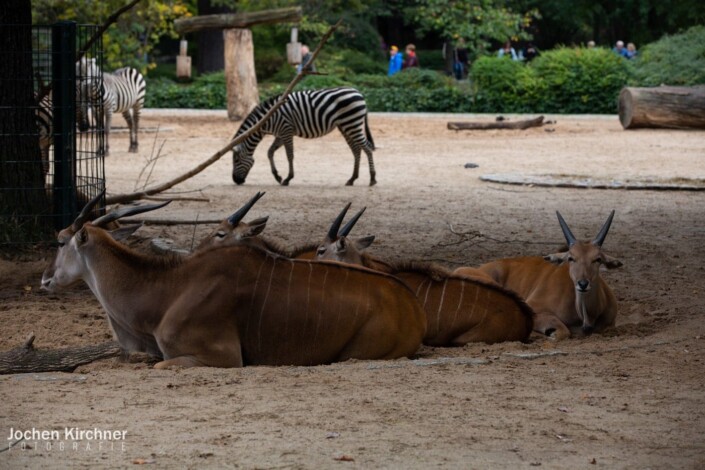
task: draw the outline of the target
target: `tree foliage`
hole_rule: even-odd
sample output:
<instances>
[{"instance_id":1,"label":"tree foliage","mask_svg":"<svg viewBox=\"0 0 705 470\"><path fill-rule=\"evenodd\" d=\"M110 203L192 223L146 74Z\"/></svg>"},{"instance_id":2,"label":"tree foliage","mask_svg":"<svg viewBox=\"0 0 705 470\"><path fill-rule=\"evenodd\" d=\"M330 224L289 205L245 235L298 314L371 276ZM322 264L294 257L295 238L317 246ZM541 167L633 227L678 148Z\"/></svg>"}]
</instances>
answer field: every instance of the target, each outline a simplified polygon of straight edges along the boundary
<instances>
[{"instance_id":1,"label":"tree foliage","mask_svg":"<svg viewBox=\"0 0 705 470\"><path fill-rule=\"evenodd\" d=\"M538 10L534 9L521 12L516 12L505 6L507 2L501 2L494 0L417 0L415 6L411 11L411 18L419 25L421 33L435 32L445 39L452 41L463 38L472 50L488 50L491 41L503 42L509 39L515 40L530 39L531 36L527 30L534 18L538 17Z\"/></svg>"},{"instance_id":2,"label":"tree foliage","mask_svg":"<svg viewBox=\"0 0 705 470\"><path fill-rule=\"evenodd\" d=\"M178 37L173 29L173 21L178 18L191 15L194 11L193 3L186 0L148 0L141 2L133 9L121 16L115 25L109 28L103 38L104 57L106 69L111 70L125 66L135 67L144 73L155 65L152 54L160 38L166 36L174 38ZM126 4L126 0L106 0L98 1L72 0L32 0L32 16L34 24L50 24L58 21L69 20L87 24L101 24L115 11Z\"/></svg>"}]
</instances>

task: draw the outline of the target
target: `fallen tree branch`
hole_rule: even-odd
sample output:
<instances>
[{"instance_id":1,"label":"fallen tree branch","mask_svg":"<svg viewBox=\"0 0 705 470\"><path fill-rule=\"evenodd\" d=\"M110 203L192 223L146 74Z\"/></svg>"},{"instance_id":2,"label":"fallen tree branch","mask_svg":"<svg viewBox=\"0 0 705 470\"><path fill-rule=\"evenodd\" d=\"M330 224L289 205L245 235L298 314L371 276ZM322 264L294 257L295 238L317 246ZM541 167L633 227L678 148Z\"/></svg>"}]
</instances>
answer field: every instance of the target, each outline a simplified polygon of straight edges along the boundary
<instances>
[{"instance_id":1,"label":"fallen tree branch","mask_svg":"<svg viewBox=\"0 0 705 470\"><path fill-rule=\"evenodd\" d=\"M309 72L302 69L293 79L274 106L253 126L245 132L233 138L228 144L205 161L193 169L171 180L151 188L142 191L126 194L117 195L106 198L106 205L131 202L137 200L165 191L182 182L196 175L214 163L234 147L244 141L259 130L266 121L282 106L293 89ZM328 40L332 34L341 24L343 20L340 20L328 30L321 39L309 62L313 63L323 46Z\"/></svg>"},{"instance_id":2,"label":"fallen tree branch","mask_svg":"<svg viewBox=\"0 0 705 470\"><path fill-rule=\"evenodd\" d=\"M33 345L35 336L32 332L22 346L0 354L0 374L32 373L43 372L72 372L79 366L102 359L120 356L121 350L117 342L109 342L98 345L66 348L54 350L36 350Z\"/></svg>"},{"instance_id":3,"label":"fallen tree branch","mask_svg":"<svg viewBox=\"0 0 705 470\"><path fill-rule=\"evenodd\" d=\"M500 129L517 129L522 130L533 127L540 127L545 124L544 121L544 116L540 116L534 119L510 122L505 121L487 122L448 122L446 127L450 130L477 130Z\"/></svg>"}]
</instances>

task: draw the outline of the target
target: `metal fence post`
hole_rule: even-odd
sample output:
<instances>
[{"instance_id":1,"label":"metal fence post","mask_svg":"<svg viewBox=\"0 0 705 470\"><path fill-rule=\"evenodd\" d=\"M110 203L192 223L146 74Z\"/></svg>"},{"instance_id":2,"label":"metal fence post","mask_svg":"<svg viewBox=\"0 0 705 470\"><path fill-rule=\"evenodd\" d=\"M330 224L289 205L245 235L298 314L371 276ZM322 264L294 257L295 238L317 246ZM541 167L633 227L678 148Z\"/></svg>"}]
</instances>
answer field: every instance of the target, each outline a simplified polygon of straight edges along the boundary
<instances>
[{"instance_id":1,"label":"metal fence post","mask_svg":"<svg viewBox=\"0 0 705 470\"><path fill-rule=\"evenodd\" d=\"M61 229L71 224L77 213L77 203L75 183L76 172L75 167L76 125L75 121L76 111L76 88L75 84L76 72L76 22L65 21L52 24L52 83L54 158L55 168L53 186L53 194L57 229Z\"/></svg>"}]
</instances>

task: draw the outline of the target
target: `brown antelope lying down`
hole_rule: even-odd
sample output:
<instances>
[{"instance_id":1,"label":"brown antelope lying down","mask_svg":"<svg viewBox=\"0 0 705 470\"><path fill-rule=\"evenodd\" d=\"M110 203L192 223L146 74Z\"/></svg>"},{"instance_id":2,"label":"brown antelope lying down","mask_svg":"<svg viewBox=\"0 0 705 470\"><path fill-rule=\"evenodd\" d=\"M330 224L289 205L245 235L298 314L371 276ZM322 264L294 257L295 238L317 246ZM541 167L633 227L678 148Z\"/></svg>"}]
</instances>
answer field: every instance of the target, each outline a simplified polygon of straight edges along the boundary
<instances>
[{"instance_id":1,"label":"brown antelope lying down","mask_svg":"<svg viewBox=\"0 0 705 470\"><path fill-rule=\"evenodd\" d=\"M403 281L416 295L425 310L427 319L427 330L423 343L432 346L459 346L472 342L495 343L505 341L525 341L531 333L533 325L533 313L530 307L516 295L489 281L456 275L439 266L428 263L406 263L395 265L383 262L363 252L374 241L374 236L352 240L348 238L348 234L364 210L355 215L342 230L338 229L350 205L349 203L334 222L322 244L318 247L317 258L361 265L379 271L392 274Z\"/></svg>"},{"instance_id":2,"label":"brown antelope lying down","mask_svg":"<svg viewBox=\"0 0 705 470\"><path fill-rule=\"evenodd\" d=\"M119 243L101 226L120 217L160 207L123 208L86 224L85 218L98 199L88 204L74 223L58 234L59 248L55 259L42 276L42 288L53 291L83 280L94 293L107 313L110 325L123 350L145 352L164 358L154 367L161 368L173 365L229 367L248 365L315 365L350 359L392 359L415 354L425 332L425 315L413 293L396 278L362 268L339 264L287 259L252 246L235 246L203 250L187 257L151 257L140 254Z\"/></svg>"},{"instance_id":3,"label":"brown antelope lying down","mask_svg":"<svg viewBox=\"0 0 705 470\"><path fill-rule=\"evenodd\" d=\"M572 329L581 329L584 334L601 331L607 327L614 325L617 312L617 303L613 292L600 276L600 266L612 269L622 266L621 262L605 254L602 247L614 215L612 211L597 236L591 241L580 241L575 238L561 215L557 211L557 216L569 248L567 252L553 254L543 257L523 257L499 260L482 265L479 269L487 273L498 283L522 296L536 313L534 329L539 332L560 339L569 337Z\"/></svg>"}]
</instances>

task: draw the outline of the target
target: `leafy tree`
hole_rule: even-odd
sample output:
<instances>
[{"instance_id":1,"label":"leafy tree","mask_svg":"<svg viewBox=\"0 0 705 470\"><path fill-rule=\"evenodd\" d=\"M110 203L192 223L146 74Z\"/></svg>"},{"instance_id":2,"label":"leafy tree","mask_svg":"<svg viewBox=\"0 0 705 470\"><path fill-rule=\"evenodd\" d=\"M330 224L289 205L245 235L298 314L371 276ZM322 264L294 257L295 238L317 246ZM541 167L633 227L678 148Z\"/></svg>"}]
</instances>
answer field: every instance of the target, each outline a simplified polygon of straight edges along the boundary
<instances>
[{"instance_id":1,"label":"leafy tree","mask_svg":"<svg viewBox=\"0 0 705 470\"><path fill-rule=\"evenodd\" d=\"M419 33L437 32L444 40L453 41L463 38L471 50L477 51L488 50L492 42L503 42L508 39L517 40L531 39L531 35L527 30L534 18L538 17L538 10L529 10L522 13L518 13L505 6L506 2L490 0L417 0L415 7L411 9L411 17L419 26Z\"/></svg>"},{"instance_id":2,"label":"leafy tree","mask_svg":"<svg viewBox=\"0 0 705 470\"><path fill-rule=\"evenodd\" d=\"M125 66L130 66L140 69L143 73L156 66L150 55L161 37L166 36L174 38L178 37L173 28L173 21L179 17L190 16L194 11L194 5L188 0L150 0L140 2L135 8L122 15L115 24L108 29L103 38L105 67L110 70ZM63 20L71 20L80 23L101 24L115 11L126 4L125 0L86 1L82 0L33 0L32 5L32 13L33 23L48 24Z\"/></svg>"}]
</instances>

